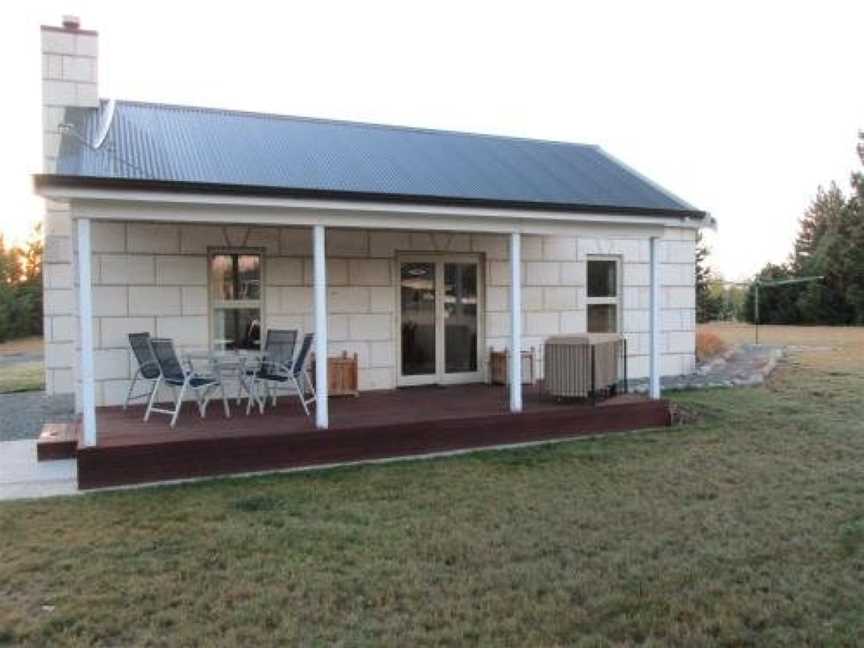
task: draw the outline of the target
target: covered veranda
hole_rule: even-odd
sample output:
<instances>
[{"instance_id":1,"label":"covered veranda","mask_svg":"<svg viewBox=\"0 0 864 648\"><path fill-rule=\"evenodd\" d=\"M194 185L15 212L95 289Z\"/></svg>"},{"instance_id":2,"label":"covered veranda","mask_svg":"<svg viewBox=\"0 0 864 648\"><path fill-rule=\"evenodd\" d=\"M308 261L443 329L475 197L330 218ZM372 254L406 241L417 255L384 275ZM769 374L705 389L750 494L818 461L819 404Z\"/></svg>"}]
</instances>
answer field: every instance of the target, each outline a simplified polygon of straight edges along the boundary
<instances>
[{"instance_id":1,"label":"covered veranda","mask_svg":"<svg viewBox=\"0 0 864 648\"><path fill-rule=\"evenodd\" d=\"M101 219L166 223L245 224L265 226L306 226L312 230L314 343L315 357L328 357L327 234L329 227L491 233L509 237L509 349L522 348L522 236L528 234L553 235L576 223L606 227L611 217L603 214L567 214L522 210L348 201L344 202L127 189L53 187L41 193L70 199L77 240L77 299L79 326L81 423L60 434L77 453L81 488L399 456L531 441L664 424L668 422L668 410L659 397L660 298L659 281L659 243L664 227L678 221L654 216L614 216L615 227L635 227L650 234L650 400L610 401L601 407L543 402L534 388L522 386L521 354L510 354L508 386L466 385L363 393L360 399L339 400L328 398L327 362L315 363L316 400L312 420L304 417L296 401L287 401L263 415L223 417L215 410L202 421L190 412L182 416L177 429L141 421L136 409L97 408L95 395L91 250L91 223ZM103 477L88 477L88 466L100 464Z\"/></svg>"}]
</instances>

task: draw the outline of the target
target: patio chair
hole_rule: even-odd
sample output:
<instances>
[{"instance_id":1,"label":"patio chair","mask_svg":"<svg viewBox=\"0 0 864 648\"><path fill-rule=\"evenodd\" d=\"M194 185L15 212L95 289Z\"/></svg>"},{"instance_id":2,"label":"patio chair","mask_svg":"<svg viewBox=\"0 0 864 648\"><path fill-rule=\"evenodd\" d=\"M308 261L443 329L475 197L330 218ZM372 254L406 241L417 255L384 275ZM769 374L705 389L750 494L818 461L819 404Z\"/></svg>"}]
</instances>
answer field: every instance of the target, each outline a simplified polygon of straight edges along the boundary
<instances>
[{"instance_id":1,"label":"patio chair","mask_svg":"<svg viewBox=\"0 0 864 648\"><path fill-rule=\"evenodd\" d=\"M252 393L257 394L258 384L263 385L268 392L263 399L256 399L263 413L263 404L271 393L272 387L272 406L276 405L276 393L280 387L290 386L297 395L307 416L310 414L308 405L315 401L316 396L308 370L309 356L314 336L313 334L306 334L303 338L297 357L292 362L291 357L279 357L278 352L272 356L268 353L253 378ZM251 398L247 407L247 414L251 409ZM268 345L270 342L270 337L268 332ZM307 393L312 395L307 398Z\"/></svg>"},{"instance_id":2,"label":"patio chair","mask_svg":"<svg viewBox=\"0 0 864 648\"><path fill-rule=\"evenodd\" d=\"M135 373L131 382L122 409L127 410L130 401L145 399L148 403L161 375L158 364L150 346L150 334L146 332L132 333L128 335L129 342L138 364L138 368ZM136 384L139 380L148 384L147 390L138 394L133 394Z\"/></svg>"},{"instance_id":3,"label":"patio chair","mask_svg":"<svg viewBox=\"0 0 864 648\"><path fill-rule=\"evenodd\" d=\"M150 338L150 344L151 350L160 370L160 375L153 390L144 419L146 422L152 412L171 415L170 427L174 428L183 402L183 397L188 389L193 390L201 418L205 417L207 405L216 389L220 390L226 418L230 418L230 412L224 388L218 376L209 376L200 374L191 369L184 369L177 357L172 340L165 338ZM175 402L173 409L164 409L155 407L155 402L160 384L165 384L171 387ZM175 390L180 387L179 394Z\"/></svg>"},{"instance_id":4,"label":"patio chair","mask_svg":"<svg viewBox=\"0 0 864 648\"><path fill-rule=\"evenodd\" d=\"M257 393L256 376L260 373L273 373L272 368L278 373L279 369L276 365L289 367L293 365L298 330L294 329L287 330L283 329L268 329L266 335L260 366L247 370L246 374L250 381L249 393L251 397L247 405L247 416L250 412L253 398L258 405L259 411L263 413L264 404L270 396L268 383L263 383L267 391L266 396L260 398Z\"/></svg>"}]
</instances>

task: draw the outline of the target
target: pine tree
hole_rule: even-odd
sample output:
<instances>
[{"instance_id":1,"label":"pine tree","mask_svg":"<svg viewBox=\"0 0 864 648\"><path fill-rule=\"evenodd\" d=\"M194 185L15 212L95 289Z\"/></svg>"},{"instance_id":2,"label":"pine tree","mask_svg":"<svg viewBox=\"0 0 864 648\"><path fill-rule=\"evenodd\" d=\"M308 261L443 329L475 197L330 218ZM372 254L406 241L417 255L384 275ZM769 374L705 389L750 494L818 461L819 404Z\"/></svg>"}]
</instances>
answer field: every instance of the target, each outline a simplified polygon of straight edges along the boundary
<instances>
[{"instance_id":1,"label":"pine tree","mask_svg":"<svg viewBox=\"0 0 864 648\"><path fill-rule=\"evenodd\" d=\"M815 198L801 220L794 248L787 264L779 265L767 264L758 276L764 280L795 277L822 276L822 281L760 290L760 319L764 322L785 323L864 324L864 172L859 170L852 174L851 183L852 192L848 196L833 182L827 190L820 187ZM753 292L751 288L746 304L746 315L752 322L753 312ZM859 157L864 167L864 133L860 133L857 148Z\"/></svg>"},{"instance_id":2,"label":"pine tree","mask_svg":"<svg viewBox=\"0 0 864 648\"><path fill-rule=\"evenodd\" d=\"M864 324L864 172L858 171L852 174L851 184L853 192L848 202L846 211L847 231L846 229L848 253L844 256L843 270L849 280L845 288L844 296L852 309L852 323L860 325ZM857 150L863 168L864 166L864 130L859 135Z\"/></svg>"},{"instance_id":3,"label":"pine tree","mask_svg":"<svg viewBox=\"0 0 864 648\"><path fill-rule=\"evenodd\" d=\"M819 248L825 237L836 224L840 213L846 205L846 198L836 183L832 182L827 191L820 186L817 190L817 195L799 222L799 232L796 239L790 264L796 275L802 275L818 270L814 265L819 263Z\"/></svg>"},{"instance_id":4,"label":"pine tree","mask_svg":"<svg viewBox=\"0 0 864 648\"><path fill-rule=\"evenodd\" d=\"M793 274L798 277L823 275L826 279L817 283L797 285L786 290L796 294L800 323L846 324L850 318L850 311L843 295L843 274L836 262L845 254L845 241L842 233L847 205L847 198L836 184L832 183L827 192L820 187L815 198L801 222L801 228L790 264Z\"/></svg>"}]
</instances>

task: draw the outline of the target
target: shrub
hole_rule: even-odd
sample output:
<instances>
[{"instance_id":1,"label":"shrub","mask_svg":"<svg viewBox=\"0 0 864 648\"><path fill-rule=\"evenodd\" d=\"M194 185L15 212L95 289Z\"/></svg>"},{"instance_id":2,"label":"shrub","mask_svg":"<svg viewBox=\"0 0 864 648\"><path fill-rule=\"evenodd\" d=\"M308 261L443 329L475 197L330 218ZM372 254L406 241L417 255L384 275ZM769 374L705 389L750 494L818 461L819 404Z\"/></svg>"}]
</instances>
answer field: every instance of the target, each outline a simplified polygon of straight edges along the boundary
<instances>
[{"instance_id":1,"label":"shrub","mask_svg":"<svg viewBox=\"0 0 864 648\"><path fill-rule=\"evenodd\" d=\"M704 361L713 357L725 351L726 346L719 336L713 333L699 331L696 335L696 353L698 361Z\"/></svg>"}]
</instances>

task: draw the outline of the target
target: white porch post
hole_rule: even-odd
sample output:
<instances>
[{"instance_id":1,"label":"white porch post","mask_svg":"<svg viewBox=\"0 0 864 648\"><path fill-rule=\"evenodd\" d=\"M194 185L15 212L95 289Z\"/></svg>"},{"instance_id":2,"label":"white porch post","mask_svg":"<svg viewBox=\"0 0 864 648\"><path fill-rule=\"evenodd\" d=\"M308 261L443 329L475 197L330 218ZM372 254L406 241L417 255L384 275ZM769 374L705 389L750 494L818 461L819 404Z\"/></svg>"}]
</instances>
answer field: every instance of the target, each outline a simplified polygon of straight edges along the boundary
<instances>
[{"instance_id":1,"label":"white porch post","mask_svg":"<svg viewBox=\"0 0 864 648\"><path fill-rule=\"evenodd\" d=\"M78 248L78 299L80 347L80 372L82 395L83 438L85 446L95 446L98 440L96 424L95 407L94 359L91 266L91 224L89 219L81 218L77 220Z\"/></svg>"},{"instance_id":2,"label":"white porch post","mask_svg":"<svg viewBox=\"0 0 864 648\"><path fill-rule=\"evenodd\" d=\"M328 407L328 380L327 375L328 339L326 257L325 226L321 225L313 225L314 288L315 367L316 401L315 415L317 429L327 429L329 424Z\"/></svg>"},{"instance_id":3,"label":"white porch post","mask_svg":"<svg viewBox=\"0 0 864 648\"><path fill-rule=\"evenodd\" d=\"M650 352L649 375L649 396L653 399L659 399L661 395L660 378L661 369L660 360L661 329L660 304L661 293L660 286L660 238L651 236L650 241Z\"/></svg>"},{"instance_id":4,"label":"white porch post","mask_svg":"<svg viewBox=\"0 0 864 648\"><path fill-rule=\"evenodd\" d=\"M522 356L521 339L522 335L521 308L521 236L519 232L512 232L510 242L511 308L511 351L509 361L510 412L517 413L522 411Z\"/></svg>"}]
</instances>

